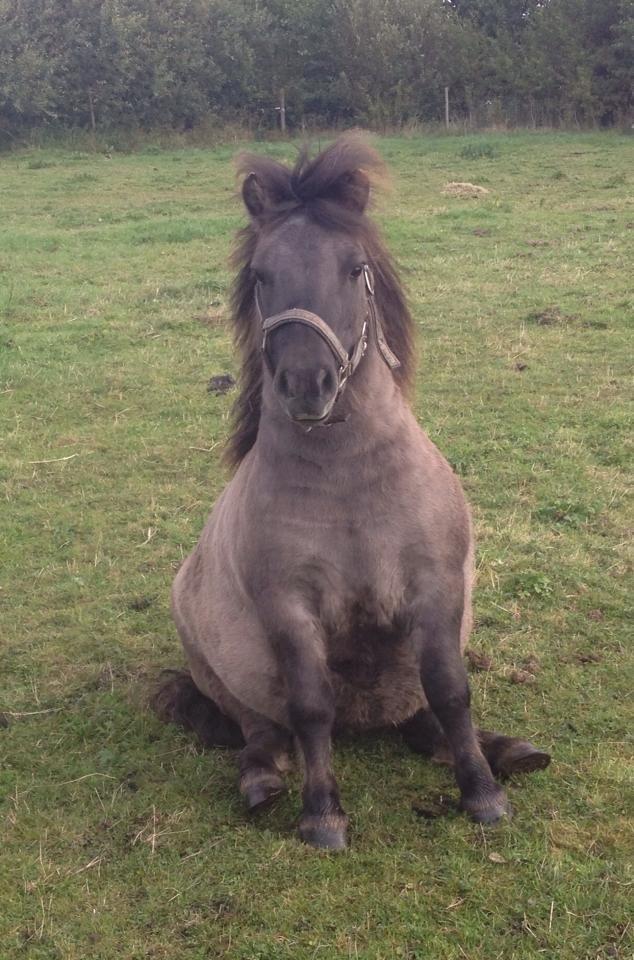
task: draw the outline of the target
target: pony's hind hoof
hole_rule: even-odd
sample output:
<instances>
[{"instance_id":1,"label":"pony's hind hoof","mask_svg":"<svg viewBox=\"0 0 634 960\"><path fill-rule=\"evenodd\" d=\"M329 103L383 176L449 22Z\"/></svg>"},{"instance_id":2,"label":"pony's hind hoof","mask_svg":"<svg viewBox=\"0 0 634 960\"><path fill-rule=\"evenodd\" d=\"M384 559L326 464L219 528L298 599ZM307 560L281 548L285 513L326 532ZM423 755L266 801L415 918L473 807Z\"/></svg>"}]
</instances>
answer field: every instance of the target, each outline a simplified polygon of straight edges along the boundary
<instances>
[{"instance_id":1,"label":"pony's hind hoof","mask_svg":"<svg viewBox=\"0 0 634 960\"><path fill-rule=\"evenodd\" d=\"M538 750L529 742L518 742L505 751L497 760L497 771L499 776L506 778L516 774L526 774L546 769L552 760L549 754Z\"/></svg>"},{"instance_id":2,"label":"pony's hind hoof","mask_svg":"<svg viewBox=\"0 0 634 960\"><path fill-rule=\"evenodd\" d=\"M286 785L280 776L273 774L266 774L256 777L250 777L247 782L241 781L240 790L244 797L247 809L251 813L257 813L272 804L278 796L286 790Z\"/></svg>"},{"instance_id":3,"label":"pony's hind hoof","mask_svg":"<svg viewBox=\"0 0 634 960\"><path fill-rule=\"evenodd\" d=\"M335 815L320 817L303 817L299 825L299 835L304 842L316 848L337 851L345 850L347 843L347 816Z\"/></svg>"},{"instance_id":4,"label":"pony's hind hoof","mask_svg":"<svg viewBox=\"0 0 634 960\"><path fill-rule=\"evenodd\" d=\"M493 794L486 794L466 799L462 798L460 804L460 809L468 814L471 819L477 823L488 825L494 825L498 823L504 818L510 819L512 815L512 810L504 792L501 788Z\"/></svg>"}]
</instances>

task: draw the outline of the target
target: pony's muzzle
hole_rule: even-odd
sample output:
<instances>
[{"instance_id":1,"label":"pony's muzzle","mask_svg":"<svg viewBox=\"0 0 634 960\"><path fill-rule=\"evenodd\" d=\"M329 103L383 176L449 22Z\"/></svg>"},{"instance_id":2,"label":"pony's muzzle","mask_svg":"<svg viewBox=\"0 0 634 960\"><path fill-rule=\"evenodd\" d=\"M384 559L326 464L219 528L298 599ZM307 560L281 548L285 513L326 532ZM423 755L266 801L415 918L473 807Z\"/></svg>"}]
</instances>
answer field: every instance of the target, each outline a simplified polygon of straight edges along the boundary
<instances>
[{"instance_id":1,"label":"pony's muzzle","mask_svg":"<svg viewBox=\"0 0 634 960\"><path fill-rule=\"evenodd\" d=\"M274 380L274 388L279 400L289 417L294 420L305 421L321 421L328 416L336 400L338 384L333 370L326 366L312 368L285 368L278 371Z\"/></svg>"}]
</instances>

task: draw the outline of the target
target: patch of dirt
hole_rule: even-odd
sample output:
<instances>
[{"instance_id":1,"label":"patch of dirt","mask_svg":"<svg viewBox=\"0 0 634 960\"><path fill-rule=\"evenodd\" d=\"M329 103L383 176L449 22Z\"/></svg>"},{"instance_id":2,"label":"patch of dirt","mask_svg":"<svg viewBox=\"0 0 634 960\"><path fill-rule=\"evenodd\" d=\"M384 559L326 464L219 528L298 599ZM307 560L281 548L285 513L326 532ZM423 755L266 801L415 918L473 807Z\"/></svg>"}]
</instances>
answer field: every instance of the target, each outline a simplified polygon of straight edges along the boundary
<instances>
[{"instance_id":1,"label":"patch of dirt","mask_svg":"<svg viewBox=\"0 0 634 960\"><path fill-rule=\"evenodd\" d=\"M422 819L431 820L446 816L455 812L457 808L456 802L450 797L441 793L432 796L423 804L418 804L412 805L412 810L416 816Z\"/></svg>"},{"instance_id":2,"label":"patch of dirt","mask_svg":"<svg viewBox=\"0 0 634 960\"><path fill-rule=\"evenodd\" d=\"M139 785L136 778L137 776L137 771L132 770L127 773L122 781L122 785L131 792L137 792L139 789Z\"/></svg>"},{"instance_id":3,"label":"patch of dirt","mask_svg":"<svg viewBox=\"0 0 634 960\"><path fill-rule=\"evenodd\" d=\"M469 648L464 652L471 670L476 672L481 671L490 671L494 665L492 659L485 654L472 648Z\"/></svg>"},{"instance_id":4,"label":"patch of dirt","mask_svg":"<svg viewBox=\"0 0 634 960\"><path fill-rule=\"evenodd\" d=\"M540 672L541 667L539 659L534 655L530 655L524 659L523 664L522 663L524 669L534 675Z\"/></svg>"},{"instance_id":5,"label":"patch of dirt","mask_svg":"<svg viewBox=\"0 0 634 960\"><path fill-rule=\"evenodd\" d=\"M518 372L522 372L527 369L528 366L529 365L523 362L516 362L514 366L514 369Z\"/></svg>"},{"instance_id":6,"label":"patch of dirt","mask_svg":"<svg viewBox=\"0 0 634 960\"><path fill-rule=\"evenodd\" d=\"M593 609L587 612L587 619L598 622L603 620L603 612L599 609Z\"/></svg>"},{"instance_id":7,"label":"patch of dirt","mask_svg":"<svg viewBox=\"0 0 634 960\"><path fill-rule=\"evenodd\" d=\"M578 320L578 316L570 314L570 315L563 313L558 306L550 306L541 311L537 311L527 314L526 321L542 326L550 326L574 321Z\"/></svg>"},{"instance_id":8,"label":"patch of dirt","mask_svg":"<svg viewBox=\"0 0 634 960\"><path fill-rule=\"evenodd\" d=\"M217 395L225 394L235 386L236 382L235 378L230 374L221 374L212 376L207 383L207 392Z\"/></svg>"},{"instance_id":9,"label":"patch of dirt","mask_svg":"<svg viewBox=\"0 0 634 960\"><path fill-rule=\"evenodd\" d=\"M596 652L579 652L574 655L574 659L581 664L595 664L601 662L603 658L603 654Z\"/></svg>"},{"instance_id":10,"label":"patch of dirt","mask_svg":"<svg viewBox=\"0 0 634 960\"><path fill-rule=\"evenodd\" d=\"M491 230L487 228L476 228L472 231L474 235L480 237L486 237L491 235Z\"/></svg>"},{"instance_id":11,"label":"patch of dirt","mask_svg":"<svg viewBox=\"0 0 634 960\"><path fill-rule=\"evenodd\" d=\"M549 241L542 239L530 239L525 242L532 247L547 247L551 245Z\"/></svg>"},{"instance_id":12,"label":"patch of dirt","mask_svg":"<svg viewBox=\"0 0 634 960\"><path fill-rule=\"evenodd\" d=\"M139 596L132 599L128 604L128 608L134 611L140 612L149 608L155 600L155 598L151 596Z\"/></svg>"},{"instance_id":13,"label":"patch of dirt","mask_svg":"<svg viewBox=\"0 0 634 960\"><path fill-rule=\"evenodd\" d=\"M529 671L515 668L509 672L508 677L511 683L518 685L531 685L536 683L536 676Z\"/></svg>"},{"instance_id":14,"label":"patch of dirt","mask_svg":"<svg viewBox=\"0 0 634 960\"><path fill-rule=\"evenodd\" d=\"M448 182L441 192L445 195L465 199L479 198L487 195L491 192L487 188L467 182Z\"/></svg>"}]
</instances>

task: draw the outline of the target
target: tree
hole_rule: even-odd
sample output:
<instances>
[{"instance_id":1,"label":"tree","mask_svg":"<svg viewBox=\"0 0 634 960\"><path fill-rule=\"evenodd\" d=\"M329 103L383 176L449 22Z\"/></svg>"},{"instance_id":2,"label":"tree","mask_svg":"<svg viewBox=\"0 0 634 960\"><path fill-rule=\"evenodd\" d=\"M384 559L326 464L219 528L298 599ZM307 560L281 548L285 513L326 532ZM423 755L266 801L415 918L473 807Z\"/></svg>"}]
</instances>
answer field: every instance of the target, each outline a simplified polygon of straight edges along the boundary
<instances>
[{"instance_id":1,"label":"tree","mask_svg":"<svg viewBox=\"0 0 634 960\"><path fill-rule=\"evenodd\" d=\"M285 90L289 123L361 123L378 127L416 120L440 120L443 114L443 87L450 85L453 115L491 121L551 123L623 123L631 110L631 67L634 51L634 0L443 0L160 0L0 0L0 126L11 133L49 125L98 129L130 125L190 128L210 117L273 127L281 88Z\"/></svg>"}]
</instances>

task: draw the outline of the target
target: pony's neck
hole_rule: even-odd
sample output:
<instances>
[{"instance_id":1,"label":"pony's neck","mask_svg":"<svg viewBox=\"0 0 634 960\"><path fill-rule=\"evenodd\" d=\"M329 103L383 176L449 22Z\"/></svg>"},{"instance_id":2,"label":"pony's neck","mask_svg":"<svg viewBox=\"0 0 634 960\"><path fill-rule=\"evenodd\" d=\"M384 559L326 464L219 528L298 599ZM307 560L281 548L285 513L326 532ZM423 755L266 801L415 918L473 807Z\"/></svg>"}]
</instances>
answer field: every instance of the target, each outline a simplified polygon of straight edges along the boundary
<instances>
[{"instance_id":1,"label":"pony's neck","mask_svg":"<svg viewBox=\"0 0 634 960\"><path fill-rule=\"evenodd\" d=\"M266 376L263 388L261 416L256 444L257 453L267 458L288 460L297 457L322 461L373 455L377 447L396 438L409 415L409 408L388 367L379 354L376 343L371 342L365 355L335 406L328 424L311 426L291 421L282 409L273 389L270 377Z\"/></svg>"}]
</instances>

